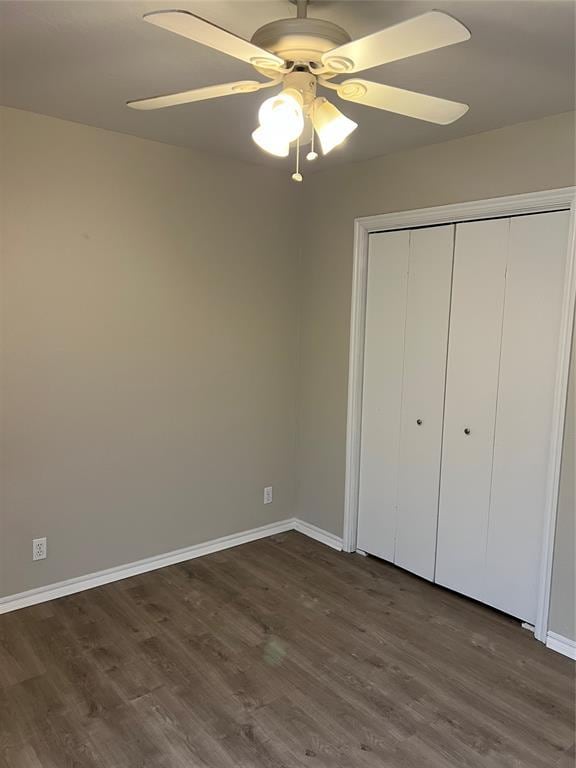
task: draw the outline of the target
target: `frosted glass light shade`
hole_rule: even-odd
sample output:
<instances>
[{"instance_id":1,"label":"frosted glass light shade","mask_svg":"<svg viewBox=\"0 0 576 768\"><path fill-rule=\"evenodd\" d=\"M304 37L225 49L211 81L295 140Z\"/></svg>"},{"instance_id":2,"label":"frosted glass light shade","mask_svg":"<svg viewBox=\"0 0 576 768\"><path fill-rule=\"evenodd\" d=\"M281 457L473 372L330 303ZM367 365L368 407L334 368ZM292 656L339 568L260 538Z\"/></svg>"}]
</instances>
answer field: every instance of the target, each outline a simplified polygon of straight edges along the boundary
<instances>
[{"instance_id":1,"label":"frosted glass light shade","mask_svg":"<svg viewBox=\"0 0 576 768\"><path fill-rule=\"evenodd\" d=\"M335 147L340 144L358 127L356 123L345 116L333 105L323 98L318 98L314 103L312 114L313 124L320 141L323 153L327 154Z\"/></svg>"},{"instance_id":2,"label":"frosted glass light shade","mask_svg":"<svg viewBox=\"0 0 576 768\"><path fill-rule=\"evenodd\" d=\"M283 137L278 137L275 133L260 126L251 134L254 141L260 148L269 153L279 157L286 157L289 153L289 143L283 140Z\"/></svg>"},{"instance_id":3,"label":"frosted glass light shade","mask_svg":"<svg viewBox=\"0 0 576 768\"><path fill-rule=\"evenodd\" d=\"M274 134L281 142L289 143L297 139L302 133L304 126L304 118L300 95L295 91L285 90L279 94L264 101L259 110L258 118L261 126L267 133Z\"/></svg>"}]
</instances>

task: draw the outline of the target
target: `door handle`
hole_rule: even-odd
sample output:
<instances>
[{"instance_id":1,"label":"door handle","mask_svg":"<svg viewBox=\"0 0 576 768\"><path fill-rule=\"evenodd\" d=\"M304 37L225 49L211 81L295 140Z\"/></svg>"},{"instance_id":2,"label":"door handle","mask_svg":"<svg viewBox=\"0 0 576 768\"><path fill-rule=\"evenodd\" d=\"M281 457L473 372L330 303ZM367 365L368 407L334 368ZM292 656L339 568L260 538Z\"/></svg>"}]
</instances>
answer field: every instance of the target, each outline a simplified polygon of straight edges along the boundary
<instances>
[{"instance_id":1,"label":"door handle","mask_svg":"<svg viewBox=\"0 0 576 768\"><path fill-rule=\"evenodd\" d=\"M470 428L466 427L464 430L464 432L466 435L470 435L471 433L471 432Z\"/></svg>"},{"instance_id":2,"label":"door handle","mask_svg":"<svg viewBox=\"0 0 576 768\"><path fill-rule=\"evenodd\" d=\"M422 419L417 419L417 422L416 420L417 425L421 426L423 422Z\"/></svg>"}]
</instances>

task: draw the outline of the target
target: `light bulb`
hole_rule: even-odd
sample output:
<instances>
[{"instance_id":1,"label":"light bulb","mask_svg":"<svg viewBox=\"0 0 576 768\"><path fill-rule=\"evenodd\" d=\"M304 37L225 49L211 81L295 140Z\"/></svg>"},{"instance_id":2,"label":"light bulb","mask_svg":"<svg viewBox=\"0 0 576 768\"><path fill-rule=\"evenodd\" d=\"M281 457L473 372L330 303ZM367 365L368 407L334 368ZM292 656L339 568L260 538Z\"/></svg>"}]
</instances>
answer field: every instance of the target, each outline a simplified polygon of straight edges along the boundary
<instances>
[{"instance_id":1,"label":"light bulb","mask_svg":"<svg viewBox=\"0 0 576 768\"><path fill-rule=\"evenodd\" d=\"M289 153L289 143L284 141L283 137L279 137L274 133L262 127L259 127L251 134L254 141L260 148L269 153L281 157L287 157Z\"/></svg>"},{"instance_id":2,"label":"light bulb","mask_svg":"<svg viewBox=\"0 0 576 768\"><path fill-rule=\"evenodd\" d=\"M311 151L307 153L306 158L308 161L312 161L318 158L318 154L314 151Z\"/></svg>"},{"instance_id":3,"label":"light bulb","mask_svg":"<svg viewBox=\"0 0 576 768\"><path fill-rule=\"evenodd\" d=\"M324 154L328 154L333 148L341 143L357 128L357 124L345 116L333 105L323 98L319 98L315 100L312 115L313 124L320 141L322 148Z\"/></svg>"},{"instance_id":4,"label":"light bulb","mask_svg":"<svg viewBox=\"0 0 576 768\"><path fill-rule=\"evenodd\" d=\"M290 88L263 102L259 110L258 116L261 127L268 133L272 134L283 143L289 143L297 139L302 133L304 126L304 118L300 93Z\"/></svg>"}]
</instances>

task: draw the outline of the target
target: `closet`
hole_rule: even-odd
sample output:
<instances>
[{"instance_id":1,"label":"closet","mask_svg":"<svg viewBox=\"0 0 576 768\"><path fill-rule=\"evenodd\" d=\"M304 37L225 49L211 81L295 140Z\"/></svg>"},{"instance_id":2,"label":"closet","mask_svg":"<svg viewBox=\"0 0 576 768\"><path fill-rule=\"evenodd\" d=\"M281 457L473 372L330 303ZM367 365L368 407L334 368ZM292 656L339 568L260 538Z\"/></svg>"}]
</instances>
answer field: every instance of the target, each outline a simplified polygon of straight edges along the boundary
<instances>
[{"instance_id":1,"label":"closet","mask_svg":"<svg viewBox=\"0 0 576 768\"><path fill-rule=\"evenodd\" d=\"M385 559L423 577L491 605L533 624L535 617L555 379L568 234L569 213L563 211L371 234L369 240L358 516L358 549Z\"/></svg>"}]
</instances>

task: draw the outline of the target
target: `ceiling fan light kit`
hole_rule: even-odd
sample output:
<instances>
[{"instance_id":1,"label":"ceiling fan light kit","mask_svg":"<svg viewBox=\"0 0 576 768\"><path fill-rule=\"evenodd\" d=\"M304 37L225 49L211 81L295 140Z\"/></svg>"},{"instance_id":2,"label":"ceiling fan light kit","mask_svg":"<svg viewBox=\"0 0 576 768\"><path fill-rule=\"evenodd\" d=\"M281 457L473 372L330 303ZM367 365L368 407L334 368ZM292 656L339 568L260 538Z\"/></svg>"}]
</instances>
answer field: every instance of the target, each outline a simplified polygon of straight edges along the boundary
<instances>
[{"instance_id":1,"label":"ceiling fan light kit","mask_svg":"<svg viewBox=\"0 0 576 768\"><path fill-rule=\"evenodd\" d=\"M313 146L316 133L324 155L342 143L358 126L325 98L317 96L318 86L334 91L344 100L441 125L447 125L462 117L469 109L465 104L357 78L333 82L338 75L354 73L468 40L471 34L461 22L440 11L429 12L353 41L343 28L326 20L307 18L308 0L291 0L297 7L297 17L273 21L258 29L249 42L184 10L151 12L143 17L145 21L214 49L252 65L267 81L245 80L127 102L132 109L151 110L224 96L251 93L269 87L280 86L280 92L264 101L258 113L259 125L252 134L253 141L264 151L279 157L288 157L292 145L296 144L296 170L292 177L297 182L303 181L299 166L301 145L312 143L306 157L310 162L319 157Z\"/></svg>"}]
</instances>

